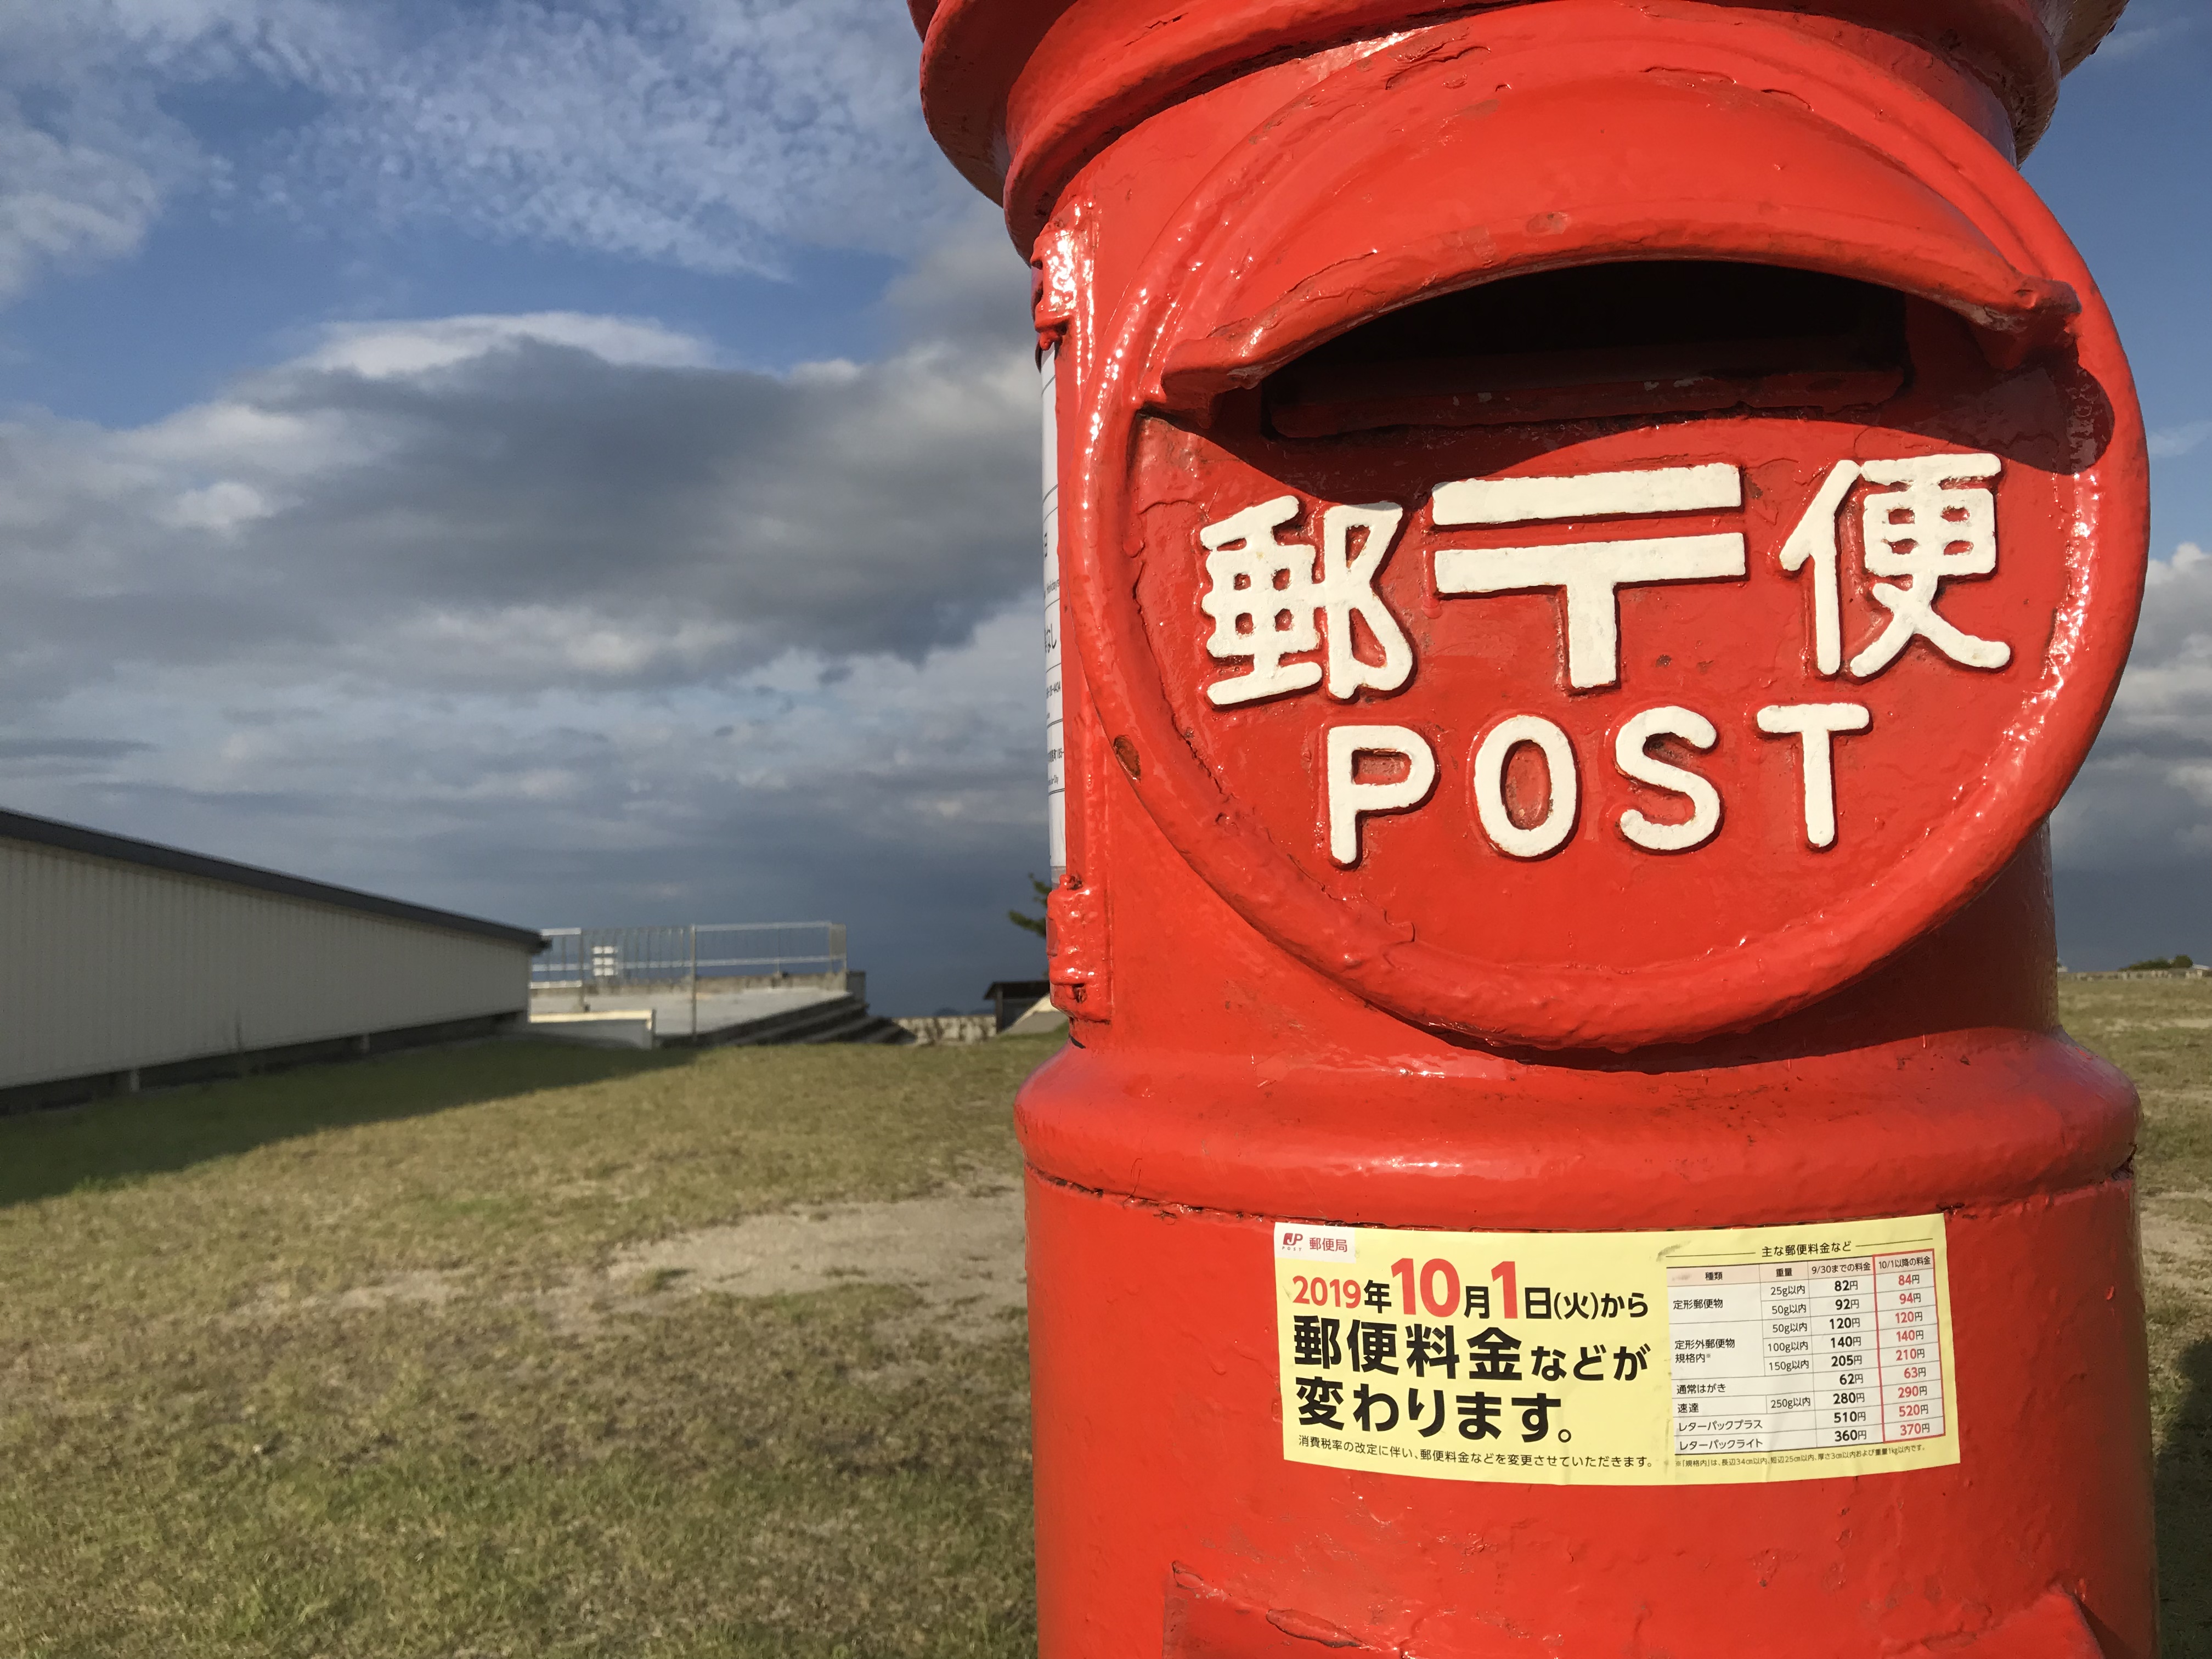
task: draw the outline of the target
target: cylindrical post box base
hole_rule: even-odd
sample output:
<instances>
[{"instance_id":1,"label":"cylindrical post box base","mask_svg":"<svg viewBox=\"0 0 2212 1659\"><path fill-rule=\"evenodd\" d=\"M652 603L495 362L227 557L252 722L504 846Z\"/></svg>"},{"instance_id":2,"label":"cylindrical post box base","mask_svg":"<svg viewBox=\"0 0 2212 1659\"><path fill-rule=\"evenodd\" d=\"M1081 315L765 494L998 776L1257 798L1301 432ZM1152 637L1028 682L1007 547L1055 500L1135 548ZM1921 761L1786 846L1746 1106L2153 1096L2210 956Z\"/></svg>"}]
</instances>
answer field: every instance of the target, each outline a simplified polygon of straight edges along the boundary
<instances>
[{"instance_id":1,"label":"cylindrical post box base","mask_svg":"<svg viewBox=\"0 0 2212 1659\"><path fill-rule=\"evenodd\" d=\"M2057 1038L1921 1041L1793 1064L1787 1090L1733 1073L1670 1078L1663 1137L1612 1133L1619 1079L1539 1072L1506 1097L1372 1075L1313 1073L1269 1087L1267 1126L1234 1127L1243 1087L1198 1060L1181 1076L1072 1051L1025 1093L1043 1653L1054 1656L1291 1655L1322 1644L1437 1659L1568 1653L1852 1659L1986 1641L1978 1653L2149 1655L2153 1643L2142 1336L2127 1153L2134 1104L2124 1085ZM1368 1227L1578 1233L1911 1215L1945 1212L1954 1370L1942 1390L1961 1449L1955 1465L1895 1474L1663 1485L1559 1485L1540 1455L1527 1480L1424 1478L1293 1462L1285 1456L1271 1222L1284 1216ZM1571 1319L1539 1325L1522 1307L1522 1337L1572 1345ZM1912 1103L1885 1113L1861 1109L1883 1073ZM1497 1445L1522 1439L1512 1412Z\"/></svg>"}]
</instances>

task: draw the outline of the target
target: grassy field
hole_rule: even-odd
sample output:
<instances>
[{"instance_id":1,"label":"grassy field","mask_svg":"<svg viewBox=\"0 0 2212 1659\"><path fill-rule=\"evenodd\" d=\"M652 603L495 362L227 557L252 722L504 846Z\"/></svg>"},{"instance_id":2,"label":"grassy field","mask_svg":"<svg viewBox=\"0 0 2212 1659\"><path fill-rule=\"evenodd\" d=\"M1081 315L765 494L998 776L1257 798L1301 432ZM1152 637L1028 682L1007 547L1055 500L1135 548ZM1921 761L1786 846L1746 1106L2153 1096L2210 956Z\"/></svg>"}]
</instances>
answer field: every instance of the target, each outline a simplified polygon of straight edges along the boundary
<instances>
[{"instance_id":1,"label":"grassy field","mask_svg":"<svg viewBox=\"0 0 2212 1659\"><path fill-rule=\"evenodd\" d=\"M1019 1316L983 1299L962 1320L914 1288L854 1280L771 1296L703 1293L684 1265L617 1276L639 1245L895 1204L1002 1205L1019 1169L1007 1111L1015 1086L1054 1044L1018 1041L965 1048L741 1050L653 1055L502 1044L296 1073L0 1121L0 1257L9 1267L0 1361L0 1656L270 1656L416 1659L416 1656L1010 1656L1030 1651L1027 1405ZM2069 980L2062 992L2070 1029L2138 1078L2147 1108L2142 1159L2169 1659L2212 1658L2212 986Z\"/></svg>"},{"instance_id":2,"label":"grassy field","mask_svg":"<svg viewBox=\"0 0 2212 1659\"><path fill-rule=\"evenodd\" d=\"M2142 1099L2143 1118L2136 1167L2143 1236L2160 1534L2162 1639L2165 1659L2212 1659L2212 984L2205 981L2069 980L2061 981L2061 1015L2075 1039L2124 1068L2136 1081Z\"/></svg>"},{"instance_id":3,"label":"grassy field","mask_svg":"<svg viewBox=\"0 0 2212 1659\"><path fill-rule=\"evenodd\" d=\"M0 1122L0 1251L9 1285L0 1339L0 1655L135 1656L1000 1656L1031 1645L1025 1355L1018 1320L961 1340L897 1316L913 1292L860 1283L806 1294L736 1300L647 1282L644 1307L596 1304L593 1279L622 1244L769 1211L1012 1185L1018 1170L1008 1109L1018 1081L1055 1046L1036 1039L963 1048L729 1050L672 1057L504 1044L292 1073Z\"/></svg>"}]
</instances>

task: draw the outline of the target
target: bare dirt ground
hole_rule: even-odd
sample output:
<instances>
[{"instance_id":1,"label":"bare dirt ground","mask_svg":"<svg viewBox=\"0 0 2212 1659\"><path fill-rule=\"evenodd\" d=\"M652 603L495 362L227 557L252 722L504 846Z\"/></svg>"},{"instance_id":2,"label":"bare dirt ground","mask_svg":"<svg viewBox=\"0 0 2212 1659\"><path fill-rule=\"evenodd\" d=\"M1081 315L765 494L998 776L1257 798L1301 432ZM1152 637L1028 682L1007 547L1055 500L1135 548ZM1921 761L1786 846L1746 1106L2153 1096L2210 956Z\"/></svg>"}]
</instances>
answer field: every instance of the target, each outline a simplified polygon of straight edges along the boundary
<instances>
[{"instance_id":1,"label":"bare dirt ground","mask_svg":"<svg viewBox=\"0 0 2212 1659\"><path fill-rule=\"evenodd\" d=\"M2202 1291L2212 1273L2212 1229L2177 1213L2185 1204L2200 1214L2205 1206L2212 1206L2212 1192L2198 1191L2153 1199L2145 1203L2140 1221L2146 1280L2159 1289Z\"/></svg>"},{"instance_id":2,"label":"bare dirt ground","mask_svg":"<svg viewBox=\"0 0 2212 1659\"><path fill-rule=\"evenodd\" d=\"M702 1229L619 1253L609 1269L579 1288L600 1299L711 1293L753 1297L810 1292L854 1283L896 1286L915 1292L939 1333L973 1339L1004 1328L1003 1317L1024 1307L1023 1201L1017 1188L1003 1186L973 1193L941 1194L887 1203L845 1204L749 1218L733 1224Z\"/></svg>"},{"instance_id":3,"label":"bare dirt ground","mask_svg":"<svg viewBox=\"0 0 2212 1659\"><path fill-rule=\"evenodd\" d=\"M887 1286L911 1292L920 1305L885 1322L889 1335L921 1324L952 1339L977 1340L1004 1333L1006 1318L1024 1310L1025 1292L1022 1200L1017 1187L1000 1183L904 1200L807 1206L697 1229L618 1250L605 1267L573 1270L556 1289L526 1292L496 1291L470 1269L420 1269L322 1295L298 1295L282 1285L268 1285L228 1318L248 1322L349 1314L404 1305L440 1307L473 1296L538 1309L570 1334L598 1330L609 1315L653 1315L704 1294L750 1299L797 1295L857 1285Z\"/></svg>"}]
</instances>

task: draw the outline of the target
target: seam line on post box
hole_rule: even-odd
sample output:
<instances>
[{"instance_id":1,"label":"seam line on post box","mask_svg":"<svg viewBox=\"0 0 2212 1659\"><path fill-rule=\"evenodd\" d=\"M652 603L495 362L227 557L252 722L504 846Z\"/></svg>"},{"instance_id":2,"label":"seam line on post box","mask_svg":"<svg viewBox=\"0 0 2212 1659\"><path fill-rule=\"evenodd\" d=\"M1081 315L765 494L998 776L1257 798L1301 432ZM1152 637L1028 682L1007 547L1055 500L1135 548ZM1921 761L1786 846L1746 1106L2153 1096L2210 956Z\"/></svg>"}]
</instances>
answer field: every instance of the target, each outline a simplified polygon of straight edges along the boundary
<instances>
[{"instance_id":1,"label":"seam line on post box","mask_svg":"<svg viewBox=\"0 0 2212 1659\"><path fill-rule=\"evenodd\" d=\"M1272 1247L1273 1227L1282 1223L1352 1231L1589 1233L1653 1232L1670 1230L1657 1217L1608 1226L1541 1226L1530 1223L1478 1228L1463 1225L1462 1219L1395 1218L1382 1220L1286 1215L1267 1209L1215 1201L1173 1200L1090 1183L1054 1174L1025 1161L1024 1175L1063 1192L1166 1214L1224 1220L1256 1220L1267 1225ZM1905 1201L1924 1204L1928 1213L1966 1220L1982 1220L1995 1213L2090 1195L2112 1186L2133 1185L2135 1177L2115 1171L2046 1191L2020 1190L2010 1194L1910 1197ZM1747 1220L1699 1221L1675 1231L1746 1231L1772 1227L1841 1224L1881 1218L1862 1215L1819 1215Z\"/></svg>"},{"instance_id":2,"label":"seam line on post box","mask_svg":"<svg viewBox=\"0 0 2212 1659\"><path fill-rule=\"evenodd\" d=\"M1741 471L1730 463L1615 471L1559 477L1464 479L1437 485L1433 495L1433 522L1439 526L1499 525L1553 520L1730 509L1742 505Z\"/></svg>"}]
</instances>

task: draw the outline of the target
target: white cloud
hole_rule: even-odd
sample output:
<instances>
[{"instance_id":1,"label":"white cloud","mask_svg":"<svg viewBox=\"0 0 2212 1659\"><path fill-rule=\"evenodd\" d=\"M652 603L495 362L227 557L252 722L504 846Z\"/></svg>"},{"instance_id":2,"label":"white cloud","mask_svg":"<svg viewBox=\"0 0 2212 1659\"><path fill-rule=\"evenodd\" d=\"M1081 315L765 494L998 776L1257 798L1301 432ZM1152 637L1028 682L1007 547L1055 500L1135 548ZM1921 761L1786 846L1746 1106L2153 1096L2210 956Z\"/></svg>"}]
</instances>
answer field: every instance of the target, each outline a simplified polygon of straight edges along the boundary
<instances>
[{"instance_id":1,"label":"white cloud","mask_svg":"<svg viewBox=\"0 0 2212 1659\"><path fill-rule=\"evenodd\" d=\"M107 442L86 441L86 429L77 425L58 426L27 418L13 428L19 447L58 447L64 464L104 461L143 468L149 478L170 470L185 478L233 473L268 483L304 479L362 461L368 453L370 433L337 410L310 404L286 406L247 394L186 407L148 426L113 434Z\"/></svg>"},{"instance_id":2,"label":"white cloud","mask_svg":"<svg viewBox=\"0 0 2212 1659\"><path fill-rule=\"evenodd\" d=\"M2191 453L2212 435L2212 420L2198 420L2172 428L2153 430L2148 434L2148 449L2152 459L2172 459Z\"/></svg>"},{"instance_id":3,"label":"white cloud","mask_svg":"<svg viewBox=\"0 0 2212 1659\"><path fill-rule=\"evenodd\" d=\"M2092 56L2078 68L2108 67L2136 59L2154 50L2169 50L2199 30L2202 18L2190 15L2157 17L2154 13L2149 17L2125 21L2096 46Z\"/></svg>"},{"instance_id":4,"label":"white cloud","mask_svg":"<svg viewBox=\"0 0 2212 1659\"><path fill-rule=\"evenodd\" d=\"M158 521L173 529L210 531L220 534L234 531L241 526L269 516L275 510L268 499L251 485L228 479L202 488L186 490L177 495L166 509L156 510Z\"/></svg>"},{"instance_id":5,"label":"white cloud","mask_svg":"<svg viewBox=\"0 0 2212 1659\"><path fill-rule=\"evenodd\" d=\"M744 648L744 630L736 623L705 617L611 619L586 606L523 604L488 610L434 610L401 620L386 647L398 646L399 654L411 659L465 658L471 665L471 680L522 684L568 678L622 682L648 677L711 675L719 662Z\"/></svg>"},{"instance_id":6,"label":"white cloud","mask_svg":"<svg viewBox=\"0 0 2212 1659\"><path fill-rule=\"evenodd\" d=\"M155 173L128 156L40 130L27 122L16 100L0 104L0 299L10 298L25 289L47 264L80 267L135 252L155 216L162 191Z\"/></svg>"},{"instance_id":7,"label":"white cloud","mask_svg":"<svg viewBox=\"0 0 2212 1659\"><path fill-rule=\"evenodd\" d=\"M611 364L628 367L699 368L712 364L716 355L708 343L648 321L564 312L513 315L467 315L417 321L333 325L325 331L323 343L299 361L305 368L350 372L371 379L407 378L471 360L514 343L533 342L575 348Z\"/></svg>"},{"instance_id":8,"label":"white cloud","mask_svg":"<svg viewBox=\"0 0 2212 1659\"><path fill-rule=\"evenodd\" d=\"M483 232L619 252L708 271L777 268L792 242L908 252L960 197L920 126L914 64L919 50L902 9L868 0L667 0L651 5L590 0L558 7L503 1L451 15L404 44L387 40L372 76L350 64L318 79L333 106L312 133L310 189L366 187L380 210L398 219L434 215Z\"/></svg>"},{"instance_id":9,"label":"white cloud","mask_svg":"<svg viewBox=\"0 0 2212 1659\"><path fill-rule=\"evenodd\" d=\"M802 245L913 254L956 216L966 195L922 131L915 82L918 45L902 7L871 0L522 0L428 5L373 0L70 0L69 4L0 6L0 302L49 268L74 268L134 252L167 204L193 188L239 191L313 222L444 223L483 237L576 247L712 272L782 271ZM176 92L194 94L181 120L164 106Z\"/></svg>"},{"instance_id":10,"label":"white cloud","mask_svg":"<svg viewBox=\"0 0 2212 1659\"><path fill-rule=\"evenodd\" d=\"M0 595L14 592L13 621L0 614L0 686L28 690L56 673L58 638L100 642L93 663L143 654L287 674L301 650L356 681L529 690L582 677L606 684L738 674L797 647L836 658L884 653L915 658L954 643L1034 574L1028 511L1034 391L1022 337L1010 329L994 351L920 340L874 363L804 368L783 378L714 365L704 343L644 321L563 314L345 325L298 358L147 427L119 432L27 414L0 427ZM225 607L221 626L177 631L146 612L155 596ZM1018 293L1020 265L1007 257L1000 287Z\"/></svg>"},{"instance_id":11,"label":"white cloud","mask_svg":"<svg viewBox=\"0 0 2212 1659\"><path fill-rule=\"evenodd\" d=\"M2056 855L2062 867L2112 871L2203 862L2212 852L2212 556L2194 543L2181 543L2170 558L2150 562L2144 608L2130 664L2100 740L2053 820Z\"/></svg>"},{"instance_id":12,"label":"white cloud","mask_svg":"<svg viewBox=\"0 0 2212 1659\"><path fill-rule=\"evenodd\" d=\"M0 4L0 304L13 300L48 270L76 270L135 252L169 201L185 190L222 186L226 168L162 103L159 94L173 85L246 67L235 48L256 32L314 33L308 20L317 9L304 0L73 0L69 5Z\"/></svg>"}]
</instances>

